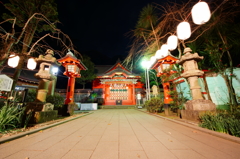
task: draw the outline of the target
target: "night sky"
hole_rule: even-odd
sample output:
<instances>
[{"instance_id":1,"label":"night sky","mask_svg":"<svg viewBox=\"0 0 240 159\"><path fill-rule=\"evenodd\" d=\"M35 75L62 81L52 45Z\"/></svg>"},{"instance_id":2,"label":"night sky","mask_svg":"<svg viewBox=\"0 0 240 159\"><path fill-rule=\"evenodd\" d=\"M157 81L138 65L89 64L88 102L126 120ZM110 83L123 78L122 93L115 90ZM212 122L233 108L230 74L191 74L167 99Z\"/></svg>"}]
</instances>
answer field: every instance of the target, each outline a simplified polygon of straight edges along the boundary
<instances>
[{"instance_id":1,"label":"night sky","mask_svg":"<svg viewBox=\"0 0 240 159\"><path fill-rule=\"evenodd\" d=\"M96 64L106 65L110 64L114 64L119 57L122 61L127 55L132 42L130 37L131 33L130 33L134 28L137 22L140 12L144 6L153 2L158 3L158 4L163 3L163 0L123 0L119 1L107 0L102 1L98 0L80 0L68 0L59 2L58 3L58 7L59 19L61 23L58 26L63 32L69 35L73 42L77 50L82 54L86 54L91 57L92 61Z\"/></svg>"}]
</instances>

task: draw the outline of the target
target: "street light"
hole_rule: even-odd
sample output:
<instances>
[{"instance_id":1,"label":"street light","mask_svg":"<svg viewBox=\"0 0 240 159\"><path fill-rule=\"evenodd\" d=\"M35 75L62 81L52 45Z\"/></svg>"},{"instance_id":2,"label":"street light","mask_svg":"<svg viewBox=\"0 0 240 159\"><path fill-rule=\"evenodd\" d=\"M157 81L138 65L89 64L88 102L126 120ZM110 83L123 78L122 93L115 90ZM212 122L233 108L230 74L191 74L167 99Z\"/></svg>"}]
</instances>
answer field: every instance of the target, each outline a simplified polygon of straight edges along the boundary
<instances>
[{"instance_id":1,"label":"street light","mask_svg":"<svg viewBox=\"0 0 240 159\"><path fill-rule=\"evenodd\" d=\"M145 61L141 61L143 62L141 63L143 68L145 69L145 78L146 92L146 99L149 100L149 96L148 93L149 95L148 90L148 81L149 77L147 71L148 73L148 61L144 60Z\"/></svg>"}]
</instances>

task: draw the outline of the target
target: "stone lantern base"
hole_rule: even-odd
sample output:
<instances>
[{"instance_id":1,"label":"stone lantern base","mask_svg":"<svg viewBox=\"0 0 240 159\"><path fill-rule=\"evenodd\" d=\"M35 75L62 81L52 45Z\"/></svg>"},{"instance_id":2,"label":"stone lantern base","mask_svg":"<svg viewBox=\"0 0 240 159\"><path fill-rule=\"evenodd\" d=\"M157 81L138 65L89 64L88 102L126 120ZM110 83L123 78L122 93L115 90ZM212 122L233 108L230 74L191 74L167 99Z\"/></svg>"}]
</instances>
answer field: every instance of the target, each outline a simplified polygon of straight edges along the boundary
<instances>
[{"instance_id":1,"label":"stone lantern base","mask_svg":"<svg viewBox=\"0 0 240 159\"><path fill-rule=\"evenodd\" d=\"M199 115L204 113L208 111L214 112L215 110L216 112L216 105L209 100L200 99L196 99L194 100L190 100L186 102L186 107L185 105L186 110L181 110L181 115L182 119L192 120L197 121L199 121Z\"/></svg>"},{"instance_id":2,"label":"stone lantern base","mask_svg":"<svg viewBox=\"0 0 240 159\"><path fill-rule=\"evenodd\" d=\"M78 107L77 104L73 102L74 103L64 104L62 107L62 116L70 116L74 114L74 109L75 111Z\"/></svg>"},{"instance_id":3,"label":"stone lantern base","mask_svg":"<svg viewBox=\"0 0 240 159\"><path fill-rule=\"evenodd\" d=\"M43 122L50 121L56 119L58 115L58 111L57 110L53 110L54 105L50 103L38 102L30 102L26 107L26 111L25 109L26 114L30 114L28 113L32 112L32 115L29 121L30 124L42 123Z\"/></svg>"}]
</instances>

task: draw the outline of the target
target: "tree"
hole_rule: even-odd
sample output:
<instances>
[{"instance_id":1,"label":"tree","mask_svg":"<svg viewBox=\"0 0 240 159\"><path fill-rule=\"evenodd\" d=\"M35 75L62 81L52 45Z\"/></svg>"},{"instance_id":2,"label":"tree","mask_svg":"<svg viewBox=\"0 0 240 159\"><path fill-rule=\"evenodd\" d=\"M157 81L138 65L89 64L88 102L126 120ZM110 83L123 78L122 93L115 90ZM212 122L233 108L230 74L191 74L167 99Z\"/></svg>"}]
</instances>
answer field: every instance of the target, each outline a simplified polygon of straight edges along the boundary
<instances>
[{"instance_id":1,"label":"tree","mask_svg":"<svg viewBox=\"0 0 240 159\"><path fill-rule=\"evenodd\" d=\"M82 59L83 64L87 67L87 70L85 71L81 71L81 76L80 78L76 78L76 82L82 85L84 90L85 88L85 84L92 81L96 78L94 63L91 61L90 57L89 57L85 55L83 55L83 61Z\"/></svg>"},{"instance_id":2,"label":"tree","mask_svg":"<svg viewBox=\"0 0 240 159\"><path fill-rule=\"evenodd\" d=\"M18 65L14 73L13 79L14 79L12 88L15 88L15 86L20 75L22 68L24 65L24 59L26 58L26 54L33 40L36 31L40 32L45 31L52 29L51 28L47 23L42 24L43 19L37 17L30 19L34 14L35 13L40 13L50 21L54 21L55 23L58 19L57 16L58 16L56 3L54 3L54 0L9 0L10 3L7 3L3 5L13 14L11 15L6 14L3 14L3 18L6 19L12 18L12 15L17 19L16 20L16 25L20 27L23 27L24 30L22 31L23 37L23 44L19 56L20 54L20 60ZM28 25L27 26L24 24L28 23ZM29 22L27 21L30 20Z\"/></svg>"},{"instance_id":3,"label":"tree","mask_svg":"<svg viewBox=\"0 0 240 159\"><path fill-rule=\"evenodd\" d=\"M221 75L225 81L226 85L228 89L230 110L233 111L237 106L237 98L234 89L232 85L232 80L234 76L233 71L234 65L236 66L237 64L233 57L235 56L237 59L237 55L240 45L240 41L238 37L240 36L239 28L240 24L238 20L239 10L239 4L233 1L225 4L214 13L209 23L207 24L201 29L197 33L202 32L205 28L209 28L195 41L191 43L191 47L195 48L195 51L199 52L199 54L204 56L204 60L201 63L200 67L203 69L209 69ZM197 45L195 44L199 45L196 47L192 47ZM211 28L208 26L211 25Z\"/></svg>"},{"instance_id":4,"label":"tree","mask_svg":"<svg viewBox=\"0 0 240 159\"><path fill-rule=\"evenodd\" d=\"M75 55L80 55L80 53L75 50L71 40L68 35L64 34L61 30L57 29L55 25L58 21L57 5L54 2L54 0L8 0L11 2L4 5L12 14L15 18L11 18L12 16L7 14L3 14L3 18L6 19L4 22L0 23L1 24L8 21L13 23L11 33L5 32L5 34L0 34L1 38L1 45L3 46L0 50L1 56L0 54L1 61L6 61L11 51L17 52L20 57L20 61L14 73L13 80L14 78L12 89L13 91L19 77L25 61L29 55L35 56L38 54L43 54L46 49L51 49L55 51L60 57L65 54L68 49L74 50ZM57 44L62 45L63 49L62 51L52 49L48 44L42 45L39 42L48 37L59 40L61 42ZM45 34L47 30L49 32L43 36L39 38L34 38L36 32L43 32L43 30ZM22 30L20 34L16 34L14 27L16 23ZM3 66L3 62L0 63L0 67Z\"/></svg>"}]
</instances>

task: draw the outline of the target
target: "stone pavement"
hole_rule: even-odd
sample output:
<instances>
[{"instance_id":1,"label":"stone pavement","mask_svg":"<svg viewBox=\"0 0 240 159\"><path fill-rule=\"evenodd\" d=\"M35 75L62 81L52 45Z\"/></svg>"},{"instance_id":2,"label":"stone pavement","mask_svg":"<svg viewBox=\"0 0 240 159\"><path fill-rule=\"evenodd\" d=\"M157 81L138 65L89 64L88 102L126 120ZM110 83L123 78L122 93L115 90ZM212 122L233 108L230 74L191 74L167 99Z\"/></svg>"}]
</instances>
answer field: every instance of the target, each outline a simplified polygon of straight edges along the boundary
<instances>
[{"instance_id":1,"label":"stone pavement","mask_svg":"<svg viewBox=\"0 0 240 159\"><path fill-rule=\"evenodd\" d=\"M0 145L0 158L17 159L47 159L61 159L59 158L68 159L154 159L200 159L204 158L215 159L240 159L240 144L223 138L218 137L197 129L174 122L132 109L106 109L104 110L98 110L91 114L81 118L76 119L49 129L44 130ZM222 134L228 136L230 135Z\"/></svg>"}]
</instances>

